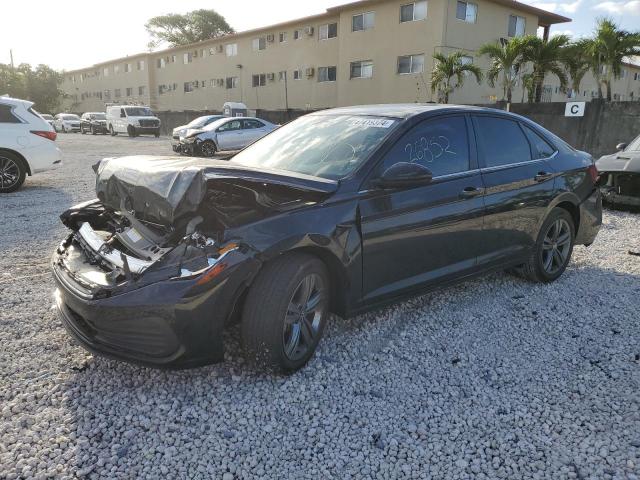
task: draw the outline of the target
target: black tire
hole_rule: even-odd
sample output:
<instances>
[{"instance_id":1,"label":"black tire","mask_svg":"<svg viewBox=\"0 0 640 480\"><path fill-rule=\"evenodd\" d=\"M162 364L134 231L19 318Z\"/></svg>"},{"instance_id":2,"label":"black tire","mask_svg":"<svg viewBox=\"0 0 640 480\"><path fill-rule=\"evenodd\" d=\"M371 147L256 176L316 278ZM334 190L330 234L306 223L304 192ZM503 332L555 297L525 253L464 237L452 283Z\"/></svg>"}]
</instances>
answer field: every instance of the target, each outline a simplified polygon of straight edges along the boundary
<instances>
[{"instance_id":1,"label":"black tire","mask_svg":"<svg viewBox=\"0 0 640 480\"><path fill-rule=\"evenodd\" d=\"M110 135L114 137L117 136L117 132L115 130L112 125L109 125L109 129Z\"/></svg>"},{"instance_id":2,"label":"black tire","mask_svg":"<svg viewBox=\"0 0 640 480\"><path fill-rule=\"evenodd\" d=\"M157 129L154 133L155 138L159 138L160 136L160 131L158 130Z\"/></svg>"},{"instance_id":3,"label":"black tire","mask_svg":"<svg viewBox=\"0 0 640 480\"><path fill-rule=\"evenodd\" d=\"M136 137L136 131L134 127L130 125L127 128L127 132L130 138L131 137Z\"/></svg>"},{"instance_id":4,"label":"black tire","mask_svg":"<svg viewBox=\"0 0 640 480\"><path fill-rule=\"evenodd\" d=\"M96 135L97 132L96 131L93 125L90 128L90 132L92 135Z\"/></svg>"},{"instance_id":5,"label":"black tire","mask_svg":"<svg viewBox=\"0 0 640 480\"><path fill-rule=\"evenodd\" d=\"M259 274L248 292L242 314L242 337L247 359L261 369L271 369L281 372L292 372L303 367L312 356L321 338L327 321L330 302L330 293L329 276L323 262L310 255L294 253L279 258L267 264ZM292 311L300 300L306 307L299 306L301 310ZM313 311L305 309L313 303ZM303 295L308 290L309 296Z\"/></svg>"},{"instance_id":6,"label":"black tire","mask_svg":"<svg viewBox=\"0 0 640 480\"><path fill-rule=\"evenodd\" d=\"M63 124L62 129L62 133L66 133L64 134L68 133L65 126Z\"/></svg>"},{"instance_id":7,"label":"black tire","mask_svg":"<svg viewBox=\"0 0 640 480\"><path fill-rule=\"evenodd\" d=\"M215 144L212 140L205 140L199 147L200 152L203 157L211 158L212 157L217 153L217 148Z\"/></svg>"},{"instance_id":8,"label":"black tire","mask_svg":"<svg viewBox=\"0 0 640 480\"><path fill-rule=\"evenodd\" d=\"M575 227L573 217L563 208L554 208L550 213L540 229L534 251L527 262L519 268L518 272L527 279L534 282L547 283L555 281L563 274L571 259L575 238ZM555 240L551 237L555 236Z\"/></svg>"},{"instance_id":9,"label":"black tire","mask_svg":"<svg viewBox=\"0 0 640 480\"><path fill-rule=\"evenodd\" d=\"M85 135L84 134L86 133L84 127L85 126L81 126L81 134Z\"/></svg>"},{"instance_id":10,"label":"black tire","mask_svg":"<svg viewBox=\"0 0 640 480\"><path fill-rule=\"evenodd\" d=\"M17 156L9 152L0 152L0 193L10 193L19 189L23 184L25 180L27 172L26 166L23 160Z\"/></svg>"}]
</instances>

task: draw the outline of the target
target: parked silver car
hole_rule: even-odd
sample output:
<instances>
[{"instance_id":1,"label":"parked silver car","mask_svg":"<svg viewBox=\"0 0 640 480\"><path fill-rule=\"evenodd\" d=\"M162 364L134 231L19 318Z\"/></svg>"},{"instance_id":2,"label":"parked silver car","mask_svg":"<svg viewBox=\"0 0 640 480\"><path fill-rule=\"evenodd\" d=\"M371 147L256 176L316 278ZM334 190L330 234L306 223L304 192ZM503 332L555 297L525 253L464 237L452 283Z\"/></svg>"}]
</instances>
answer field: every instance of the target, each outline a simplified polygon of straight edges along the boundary
<instances>
[{"instance_id":1,"label":"parked silver car","mask_svg":"<svg viewBox=\"0 0 640 480\"><path fill-rule=\"evenodd\" d=\"M218 152L240 150L278 128L278 126L265 120L252 117L231 117L218 120L199 130L190 130L180 141L180 151L185 154L212 157Z\"/></svg>"},{"instance_id":2,"label":"parked silver car","mask_svg":"<svg viewBox=\"0 0 640 480\"><path fill-rule=\"evenodd\" d=\"M172 144L174 151L179 151L180 138L186 136L190 130L199 130L216 121L227 117L220 115L204 115L196 118L186 125L179 126L173 129L172 134Z\"/></svg>"}]
</instances>

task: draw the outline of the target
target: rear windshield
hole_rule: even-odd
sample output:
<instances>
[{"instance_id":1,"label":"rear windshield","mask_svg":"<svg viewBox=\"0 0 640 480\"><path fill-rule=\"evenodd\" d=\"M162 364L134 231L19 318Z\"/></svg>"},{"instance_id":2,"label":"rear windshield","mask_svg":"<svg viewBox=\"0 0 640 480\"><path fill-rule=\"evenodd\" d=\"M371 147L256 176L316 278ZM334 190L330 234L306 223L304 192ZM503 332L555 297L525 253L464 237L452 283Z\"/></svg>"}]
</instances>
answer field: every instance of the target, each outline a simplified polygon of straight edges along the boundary
<instances>
[{"instance_id":1,"label":"rear windshield","mask_svg":"<svg viewBox=\"0 0 640 480\"><path fill-rule=\"evenodd\" d=\"M106 114L102 113L98 113L90 115L90 118L96 120L106 120Z\"/></svg>"}]
</instances>

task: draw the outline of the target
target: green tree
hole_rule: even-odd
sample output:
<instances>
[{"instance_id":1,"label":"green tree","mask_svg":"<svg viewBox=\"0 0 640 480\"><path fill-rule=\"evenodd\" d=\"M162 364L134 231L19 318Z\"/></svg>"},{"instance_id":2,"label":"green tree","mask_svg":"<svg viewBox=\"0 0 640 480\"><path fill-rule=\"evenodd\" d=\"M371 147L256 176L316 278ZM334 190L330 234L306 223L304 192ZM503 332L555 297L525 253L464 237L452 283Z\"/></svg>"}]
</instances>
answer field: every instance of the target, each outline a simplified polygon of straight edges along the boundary
<instances>
[{"instance_id":1,"label":"green tree","mask_svg":"<svg viewBox=\"0 0 640 480\"><path fill-rule=\"evenodd\" d=\"M597 69L599 78L606 87L606 97L607 101L611 101L612 97L611 84L613 80L621 77L622 64L625 58L640 55L640 32L631 32L619 29L616 23L607 18L601 18L597 20L595 35L590 46L589 52L591 59L592 66Z\"/></svg>"},{"instance_id":2,"label":"green tree","mask_svg":"<svg viewBox=\"0 0 640 480\"><path fill-rule=\"evenodd\" d=\"M449 55L441 53L437 53L433 55L435 61L431 76L431 87L432 93L438 92L438 101L441 103L448 103L450 94L456 89L461 87L464 84L465 78L468 74L473 74L479 84L482 80L482 72L479 67L470 63L464 63L463 59L464 55L462 52L456 52ZM456 80L452 83L452 79Z\"/></svg>"},{"instance_id":3,"label":"green tree","mask_svg":"<svg viewBox=\"0 0 640 480\"><path fill-rule=\"evenodd\" d=\"M489 57L491 62L486 74L488 83L490 87L494 88L498 79L503 91L503 101L506 97L507 102L512 103L512 93L515 86L524 61L523 55L524 55L526 44L522 37L516 37L503 42L489 43L481 46L478 53Z\"/></svg>"},{"instance_id":4,"label":"green tree","mask_svg":"<svg viewBox=\"0 0 640 480\"><path fill-rule=\"evenodd\" d=\"M36 109L42 112L54 112L58 107L62 94L59 86L62 81L62 75L44 64L39 65L34 69L28 64L22 64L14 68L9 65L0 64L0 94L8 94L13 97L17 98L26 99L34 102Z\"/></svg>"},{"instance_id":5,"label":"green tree","mask_svg":"<svg viewBox=\"0 0 640 480\"><path fill-rule=\"evenodd\" d=\"M147 23L145 27L152 38L150 45L154 47L164 42L172 46L179 46L198 42L219 37L227 34L234 33L234 29L228 24L224 17L213 10L200 9L184 14L171 14L153 17Z\"/></svg>"},{"instance_id":6,"label":"green tree","mask_svg":"<svg viewBox=\"0 0 640 480\"><path fill-rule=\"evenodd\" d=\"M546 40L532 35L524 37L526 44L524 56L525 60L531 62L532 68L533 81L535 86L535 94L534 99L536 103L541 102L544 79L547 74L555 75L559 79L561 88L565 89L567 84L567 80L562 62L563 50L569 43L570 39L567 35L558 35Z\"/></svg>"},{"instance_id":7,"label":"green tree","mask_svg":"<svg viewBox=\"0 0 640 480\"><path fill-rule=\"evenodd\" d=\"M586 74L591 68L591 61L588 53L590 42L588 38L569 45L562 50L561 60L564 66L566 76L568 81L570 81L572 91L577 95L580 91L581 82Z\"/></svg>"}]
</instances>

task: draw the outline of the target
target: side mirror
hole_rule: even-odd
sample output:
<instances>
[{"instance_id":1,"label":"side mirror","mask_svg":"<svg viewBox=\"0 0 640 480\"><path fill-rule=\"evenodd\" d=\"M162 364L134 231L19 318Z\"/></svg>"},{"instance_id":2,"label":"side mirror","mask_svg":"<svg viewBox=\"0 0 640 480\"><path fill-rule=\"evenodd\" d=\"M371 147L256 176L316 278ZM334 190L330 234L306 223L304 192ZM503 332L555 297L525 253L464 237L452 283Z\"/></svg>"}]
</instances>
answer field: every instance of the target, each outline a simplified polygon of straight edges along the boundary
<instances>
[{"instance_id":1,"label":"side mirror","mask_svg":"<svg viewBox=\"0 0 640 480\"><path fill-rule=\"evenodd\" d=\"M627 143L620 143L616 146L616 150L618 151L622 151L627 147Z\"/></svg>"},{"instance_id":2,"label":"side mirror","mask_svg":"<svg viewBox=\"0 0 640 480\"><path fill-rule=\"evenodd\" d=\"M386 170L378 181L378 185L383 188L392 188L415 187L429 184L432 180L433 174L429 169L422 165L417 163L400 162L393 165Z\"/></svg>"},{"instance_id":3,"label":"side mirror","mask_svg":"<svg viewBox=\"0 0 640 480\"><path fill-rule=\"evenodd\" d=\"M126 114L125 113L121 113L120 116L122 118L126 118Z\"/></svg>"}]
</instances>

